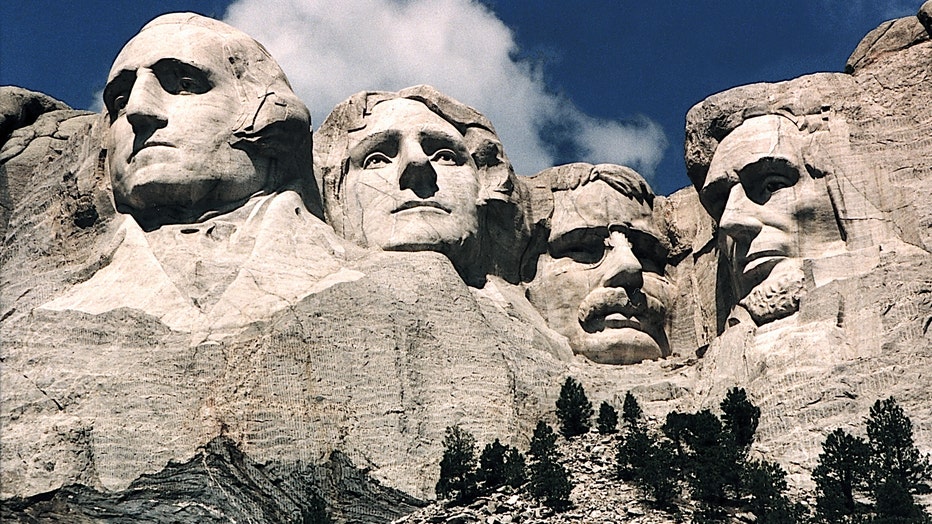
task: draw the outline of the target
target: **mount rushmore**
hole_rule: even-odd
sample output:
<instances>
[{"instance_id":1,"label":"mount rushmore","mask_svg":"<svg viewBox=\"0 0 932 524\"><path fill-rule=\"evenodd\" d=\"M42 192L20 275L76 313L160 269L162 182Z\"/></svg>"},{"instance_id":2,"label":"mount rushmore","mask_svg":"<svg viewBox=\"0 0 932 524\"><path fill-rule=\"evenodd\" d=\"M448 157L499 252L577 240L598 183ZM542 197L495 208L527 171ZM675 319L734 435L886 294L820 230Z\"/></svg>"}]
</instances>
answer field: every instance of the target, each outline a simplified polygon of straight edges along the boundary
<instances>
[{"instance_id":1,"label":"mount rushmore","mask_svg":"<svg viewBox=\"0 0 932 524\"><path fill-rule=\"evenodd\" d=\"M128 492L143 481L170 491L179 485L168 473L213 449L262 478L251 495L299 499L306 486L332 491L337 513L364 520L367 497L378 497L398 515L434 494L445 426L460 424L484 443L499 438L524 448L538 419L551 420L559 386L568 375L583 383L591 399L619 406L627 390L636 393L647 415L716 406L727 387L742 386L763 412L755 452L784 466L792 486L805 490L822 441L834 428L856 428L875 399L893 395L913 417L917 446L932 450L929 375L932 371L932 107L932 6L925 4L917 16L889 21L863 38L842 73L816 73L785 82L747 85L709 96L686 114L685 168L694 187L656 196L642 175L625 166L576 162L532 175L515 173L491 122L478 111L428 86L356 93L340 103L312 136L309 112L263 45L222 22L190 13L165 14L148 23L118 54L108 75L102 114L74 111L46 95L10 87L0 90L0 250L0 490L5 501L54 496L65 488L72 497Z\"/></svg>"}]
</instances>

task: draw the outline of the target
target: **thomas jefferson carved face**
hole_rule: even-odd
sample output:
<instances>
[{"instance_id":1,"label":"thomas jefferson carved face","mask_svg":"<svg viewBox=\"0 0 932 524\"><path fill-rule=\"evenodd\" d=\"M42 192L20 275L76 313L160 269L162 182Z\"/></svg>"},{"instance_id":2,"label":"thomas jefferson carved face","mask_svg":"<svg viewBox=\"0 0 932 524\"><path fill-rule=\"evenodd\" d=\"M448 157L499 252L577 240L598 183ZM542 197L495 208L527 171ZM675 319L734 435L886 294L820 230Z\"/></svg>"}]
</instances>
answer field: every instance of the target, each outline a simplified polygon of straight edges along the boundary
<instances>
[{"instance_id":1,"label":"thomas jefferson carved face","mask_svg":"<svg viewBox=\"0 0 932 524\"><path fill-rule=\"evenodd\" d=\"M574 352L599 363L628 364L667 356L670 351L665 331L666 311L670 304L669 284L664 277L666 251L659 242L652 226L650 204L642 198L630 197L602 180L597 179L569 190L553 191L554 209L548 241L548 251L539 257L537 274L527 290L528 299L540 312L551 328L567 337Z\"/></svg>"},{"instance_id":2,"label":"thomas jefferson carved face","mask_svg":"<svg viewBox=\"0 0 932 524\"><path fill-rule=\"evenodd\" d=\"M430 250L445 253L456 263L457 254L478 232L477 203L479 186L477 168L461 133L453 125L430 110L422 103L411 99L397 98L378 103L366 119L366 127L359 131L351 132L349 138L349 156L343 191L344 235L362 245L385 250L407 251Z\"/></svg>"},{"instance_id":3,"label":"thomas jefferson carved face","mask_svg":"<svg viewBox=\"0 0 932 524\"><path fill-rule=\"evenodd\" d=\"M145 28L125 46L113 64L104 93L104 99L111 123L107 146L111 179L115 202L124 211L155 209L164 206L171 208L210 209L222 204L244 200L265 186L266 170L257 168L244 150L231 147L232 135L243 112L244 101L224 47L231 38L196 24L161 24Z\"/></svg>"},{"instance_id":4,"label":"thomas jefferson carved face","mask_svg":"<svg viewBox=\"0 0 932 524\"><path fill-rule=\"evenodd\" d=\"M833 255L845 249L826 186L819 169L825 168L806 161L806 151L811 147L813 134L799 129L790 119L776 115L750 118L721 141L711 161L708 175L699 195L707 209L720 216L719 226L741 304L746 307L759 325L796 312L804 285L803 260Z\"/></svg>"}]
</instances>

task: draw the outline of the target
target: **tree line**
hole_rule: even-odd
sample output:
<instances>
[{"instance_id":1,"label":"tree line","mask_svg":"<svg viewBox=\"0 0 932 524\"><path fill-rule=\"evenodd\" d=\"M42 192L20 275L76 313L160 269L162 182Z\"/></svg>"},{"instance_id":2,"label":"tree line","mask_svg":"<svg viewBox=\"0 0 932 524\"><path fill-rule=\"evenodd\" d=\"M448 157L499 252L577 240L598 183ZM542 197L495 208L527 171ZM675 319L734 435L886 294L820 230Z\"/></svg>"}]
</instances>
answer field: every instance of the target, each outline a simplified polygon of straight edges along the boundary
<instances>
[{"instance_id":1,"label":"tree line","mask_svg":"<svg viewBox=\"0 0 932 524\"><path fill-rule=\"evenodd\" d=\"M694 413L669 412L660 427L649 428L637 399L629 391L623 400L620 433L618 412L607 401L600 404L595 428L601 435L616 435L616 477L635 486L650 504L674 515L691 506L694 522L722 522L739 511L754 515L755 522L767 524L799 523L932 524L932 519L915 497L931 492L932 468L928 457L921 454L914 444L912 422L893 397L875 402L866 421L866 439L837 429L827 436L812 477L816 486L815 507L810 509L787 493L786 471L777 463L750 456L761 413L741 388L730 388L719 405L720 416L707 409ZM517 491L524 491L558 512L571 507L570 496L573 485L556 445L557 435L547 422L537 422L526 457L517 448L501 444L498 439L484 447L477 461L475 438L459 426L447 427L436 494L451 504L465 504L506 485ZM568 440L590 432L594 410L581 384L570 376L564 383L555 407L561 435Z\"/></svg>"}]
</instances>

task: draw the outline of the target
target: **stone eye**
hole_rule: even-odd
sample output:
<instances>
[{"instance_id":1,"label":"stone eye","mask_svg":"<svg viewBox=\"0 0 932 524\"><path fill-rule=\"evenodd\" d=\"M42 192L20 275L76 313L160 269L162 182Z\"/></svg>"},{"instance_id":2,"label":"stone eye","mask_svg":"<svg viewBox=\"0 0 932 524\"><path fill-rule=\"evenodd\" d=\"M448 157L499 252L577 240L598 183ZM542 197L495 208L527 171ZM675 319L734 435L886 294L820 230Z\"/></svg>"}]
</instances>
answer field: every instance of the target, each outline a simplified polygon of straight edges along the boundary
<instances>
[{"instance_id":1,"label":"stone eye","mask_svg":"<svg viewBox=\"0 0 932 524\"><path fill-rule=\"evenodd\" d=\"M128 94L121 94L113 98L112 103L112 111L122 111L126 107L128 100Z\"/></svg>"},{"instance_id":2,"label":"stone eye","mask_svg":"<svg viewBox=\"0 0 932 524\"><path fill-rule=\"evenodd\" d=\"M771 194L785 188L793 185L793 182L786 177L779 175L770 175L765 179L764 186L765 191Z\"/></svg>"},{"instance_id":3,"label":"stone eye","mask_svg":"<svg viewBox=\"0 0 932 524\"><path fill-rule=\"evenodd\" d=\"M550 254L555 258L567 258L577 263L590 265L600 263L605 255L611 248L607 238L592 234L584 234L579 236L573 235L576 238L566 238L561 241L552 243L550 247Z\"/></svg>"},{"instance_id":4,"label":"stone eye","mask_svg":"<svg viewBox=\"0 0 932 524\"><path fill-rule=\"evenodd\" d=\"M435 152L432 157L430 161L443 165L458 165L458 159L456 154L454 151L447 149L442 149Z\"/></svg>"},{"instance_id":5,"label":"stone eye","mask_svg":"<svg viewBox=\"0 0 932 524\"><path fill-rule=\"evenodd\" d=\"M198 85L197 81L192 78L188 77L183 77L179 79L179 92L184 93L195 93L198 89Z\"/></svg>"},{"instance_id":6,"label":"stone eye","mask_svg":"<svg viewBox=\"0 0 932 524\"><path fill-rule=\"evenodd\" d=\"M386 155L380 152L374 152L366 157L363 163L363 169L375 169L384 167L391 163L391 159Z\"/></svg>"}]
</instances>

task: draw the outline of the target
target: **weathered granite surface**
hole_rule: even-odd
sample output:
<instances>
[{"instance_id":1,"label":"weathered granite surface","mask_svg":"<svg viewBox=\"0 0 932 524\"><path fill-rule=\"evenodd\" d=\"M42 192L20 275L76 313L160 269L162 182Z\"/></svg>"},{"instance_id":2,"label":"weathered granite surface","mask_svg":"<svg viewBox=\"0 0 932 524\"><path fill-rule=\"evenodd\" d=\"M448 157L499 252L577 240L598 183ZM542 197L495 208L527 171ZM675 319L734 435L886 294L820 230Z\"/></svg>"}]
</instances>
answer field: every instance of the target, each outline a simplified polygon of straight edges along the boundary
<instances>
[{"instance_id":1,"label":"weathered granite surface","mask_svg":"<svg viewBox=\"0 0 932 524\"><path fill-rule=\"evenodd\" d=\"M490 124L478 113L422 85L398 93L364 92L346 101L316 146L316 173L308 166L247 197L195 215L171 212L159 223L114 199L113 133L143 133L118 123L121 109L96 116L64 109L39 94L0 91L0 108L16 122L0 153L3 242L0 257L0 491L5 519L121 522L136 514L167 522L178 503L189 518L300 522L312 496L321 495L338 522L383 522L412 510L433 495L445 426L459 422L483 443L496 438L524 449L537 419L554 420L553 405L565 376L580 379L594 404L606 400L619 407L626 391L633 391L649 416L716 406L727 387L742 386L763 411L755 452L788 468L794 488L806 489L823 437L836 427L857 428L875 399L893 394L913 419L919 449L932 450L932 416L927 382L932 346L932 205L932 110L928 107L932 53L925 6L918 17L891 22L868 35L849 60L847 73L820 73L781 83L747 85L708 97L687 115L686 168L696 187L653 199L649 223L667 258L660 271L670 285L662 358L625 365L600 364L586 358L526 295L543 253L561 258L548 247L559 205L544 177L515 177ZM328 199L339 193L345 130L354 114L399 100L423 104L442 120L458 122L477 181L476 235L481 239L476 274L465 270L456 249L375 249L340 227L344 209ZM753 278L744 279L754 242L767 236L740 226L762 212L750 204L792 219L771 226L782 235L778 263ZM611 232L598 247L599 265L644 216L637 213L594 225ZM761 197L748 182L775 173L747 166L779 167L784 180ZM247 137L250 159L278 154ZM812 243L811 217L821 218L826 243ZM309 147L309 128L302 135L285 147ZM134 75L154 64L137 64Z\"/></svg>"},{"instance_id":2,"label":"weathered granite surface","mask_svg":"<svg viewBox=\"0 0 932 524\"><path fill-rule=\"evenodd\" d=\"M66 141L83 127L93 116L85 111L74 111L63 103L44 94L10 86L0 86L0 236L4 235L12 211L21 196L37 165L58 154ZM81 222L91 221L92 214L88 214Z\"/></svg>"}]
</instances>

